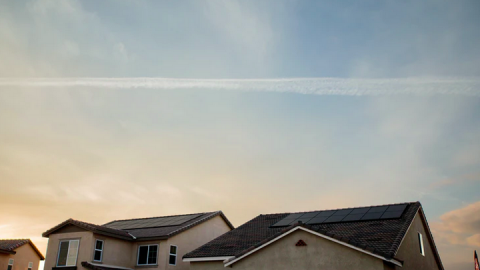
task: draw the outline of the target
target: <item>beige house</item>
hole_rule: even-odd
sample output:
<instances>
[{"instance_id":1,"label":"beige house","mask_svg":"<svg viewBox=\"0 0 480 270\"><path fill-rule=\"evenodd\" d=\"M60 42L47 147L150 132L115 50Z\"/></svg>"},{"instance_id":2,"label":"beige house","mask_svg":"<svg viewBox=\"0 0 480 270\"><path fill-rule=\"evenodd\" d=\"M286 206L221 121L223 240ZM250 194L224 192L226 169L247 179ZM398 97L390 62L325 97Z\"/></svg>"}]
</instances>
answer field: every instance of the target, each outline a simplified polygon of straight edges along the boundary
<instances>
[{"instance_id":1,"label":"beige house","mask_svg":"<svg viewBox=\"0 0 480 270\"><path fill-rule=\"evenodd\" d=\"M183 262L190 262L190 270L220 270L226 267L242 270L264 269L281 270L290 270L325 269L332 270L351 269L392 270L396 269L417 270L444 270L420 202L408 203L295 213L273 214L261 215L189 253L183 257Z\"/></svg>"},{"instance_id":2,"label":"beige house","mask_svg":"<svg viewBox=\"0 0 480 270\"><path fill-rule=\"evenodd\" d=\"M71 219L67 220L45 232L42 236L49 237L44 270L112 270L116 269L123 270L129 269L144 270L161 270L172 269L184 270L189 269L189 263L181 260L182 256L188 252L197 248L234 228L222 212L218 211L206 213L125 220L116 220L103 225L96 225Z\"/></svg>"},{"instance_id":3,"label":"beige house","mask_svg":"<svg viewBox=\"0 0 480 270\"><path fill-rule=\"evenodd\" d=\"M44 260L45 258L33 243L30 239L4 239L0 241L0 269L5 270L38 270L40 260Z\"/></svg>"}]
</instances>

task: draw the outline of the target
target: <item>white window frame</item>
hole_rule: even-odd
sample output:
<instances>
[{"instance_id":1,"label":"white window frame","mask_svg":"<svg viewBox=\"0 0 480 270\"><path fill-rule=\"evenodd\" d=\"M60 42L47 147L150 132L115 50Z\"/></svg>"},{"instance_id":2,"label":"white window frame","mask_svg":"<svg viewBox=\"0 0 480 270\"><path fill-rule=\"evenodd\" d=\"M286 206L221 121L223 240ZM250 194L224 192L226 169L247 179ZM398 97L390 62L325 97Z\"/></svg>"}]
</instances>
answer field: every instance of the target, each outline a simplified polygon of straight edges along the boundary
<instances>
[{"instance_id":1,"label":"white window frame","mask_svg":"<svg viewBox=\"0 0 480 270\"><path fill-rule=\"evenodd\" d=\"M168 259L169 265L177 266L176 265L177 261L178 247L179 246L174 245L170 245L169 253L169 257ZM174 264L170 264L170 256L174 256L175 258L175 262ZM171 248L172 246L175 247L176 253L174 254L171 253Z\"/></svg>"},{"instance_id":2,"label":"white window frame","mask_svg":"<svg viewBox=\"0 0 480 270\"><path fill-rule=\"evenodd\" d=\"M102 262L103 258L104 241L105 240L96 239L94 247L93 260L93 261L98 262ZM100 251L100 260L95 260L95 255L96 251ZM97 242L102 242L102 249L97 249Z\"/></svg>"},{"instance_id":3,"label":"white window frame","mask_svg":"<svg viewBox=\"0 0 480 270\"><path fill-rule=\"evenodd\" d=\"M418 233L418 237L420 249L420 254L423 256L425 256L424 245L423 241L423 237L421 233L419 231Z\"/></svg>"},{"instance_id":4,"label":"white window frame","mask_svg":"<svg viewBox=\"0 0 480 270\"><path fill-rule=\"evenodd\" d=\"M70 240L60 240L59 242L57 258L56 263L56 267L67 267L76 266L78 259L78 253L80 246L80 240L78 239L72 239ZM62 241L63 242L67 242L69 243L67 255L66 265L62 266L59 266L58 263L59 258L60 254L60 249ZM68 265L67 263L68 257L70 254L70 242L73 242L76 241L78 242L77 249L77 251L75 260L75 264L71 265Z\"/></svg>"},{"instance_id":5,"label":"white window frame","mask_svg":"<svg viewBox=\"0 0 480 270\"><path fill-rule=\"evenodd\" d=\"M159 244L151 244L149 245L139 245L137 251L137 266L157 265L158 265ZM152 246L157 246L156 263L154 264L148 264L148 258L150 251L150 247ZM147 252L147 260L146 264L139 264L139 262L140 248L146 246L148 247Z\"/></svg>"},{"instance_id":6,"label":"white window frame","mask_svg":"<svg viewBox=\"0 0 480 270\"><path fill-rule=\"evenodd\" d=\"M32 270L33 266L33 262L29 262L28 265L28 270Z\"/></svg>"},{"instance_id":7,"label":"white window frame","mask_svg":"<svg viewBox=\"0 0 480 270\"><path fill-rule=\"evenodd\" d=\"M7 269L8 270L10 269L8 268L13 269L14 259L12 259L10 258L8 262Z\"/></svg>"}]
</instances>

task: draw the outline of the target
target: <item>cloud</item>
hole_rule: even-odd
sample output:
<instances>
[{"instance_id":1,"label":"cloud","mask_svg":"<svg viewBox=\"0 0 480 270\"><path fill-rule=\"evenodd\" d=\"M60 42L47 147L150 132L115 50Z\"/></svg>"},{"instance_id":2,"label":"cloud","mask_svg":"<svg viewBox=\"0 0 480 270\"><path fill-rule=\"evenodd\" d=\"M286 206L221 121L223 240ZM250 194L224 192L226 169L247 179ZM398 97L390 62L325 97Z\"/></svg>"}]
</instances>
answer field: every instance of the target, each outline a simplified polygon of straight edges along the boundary
<instances>
[{"instance_id":1,"label":"cloud","mask_svg":"<svg viewBox=\"0 0 480 270\"><path fill-rule=\"evenodd\" d=\"M480 78L415 78L393 79L355 79L333 78L301 78L279 79L184 79L162 78L43 78L39 79L29 78L2 78L0 82L0 86L9 87L13 86L28 87L89 87L123 89L139 88L154 89L206 89L234 91L254 91L279 92L320 95L372 96L385 95L416 95L425 96L441 94L450 95L458 95L480 97Z\"/></svg>"},{"instance_id":2,"label":"cloud","mask_svg":"<svg viewBox=\"0 0 480 270\"><path fill-rule=\"evenodd\" d=\"M450 231L456 233L476 233L480 231L480 201L467 205L467 206L463 208L451 211L445 214L440 217L443 230Z\"/></svg>"}]
</instances>

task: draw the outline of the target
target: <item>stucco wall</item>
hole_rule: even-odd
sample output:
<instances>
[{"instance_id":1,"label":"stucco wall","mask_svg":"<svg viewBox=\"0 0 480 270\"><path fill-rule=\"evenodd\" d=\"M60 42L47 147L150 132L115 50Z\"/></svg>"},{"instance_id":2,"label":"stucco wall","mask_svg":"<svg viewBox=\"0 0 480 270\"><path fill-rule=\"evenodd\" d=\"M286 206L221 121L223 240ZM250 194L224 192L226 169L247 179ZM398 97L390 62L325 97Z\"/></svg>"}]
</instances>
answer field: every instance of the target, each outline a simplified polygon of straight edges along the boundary
<instances>
[{"instance_id":1,"label":"stucco wall","mask_svg":"<svg viewBox=\"0 0 480 270\"><path fill-rule=\"evenodd\" d=\"M79 231L77 232L56 233L50 235L47 247L47 251L44 268L46 270L51 270L53 266L55 268L58 255L59 248L59 244L61 240L69 240L80 239L79 244L77 261L77 265L79 270L85 269L79 264L83 261L91 261L93 258L93 254L94 236L92 232L88 231Z\"/></svg>"},{"instance_id":2,"label":"stucco wall","mask_svg":"<svg viewBox=\"0 0 480 270\"><path fill-rule=\"evenodd\" d=\"M167 247L166 254L165 269L174 270L189 270L189 262L183 262L182 257L187 253L218 237L231 230L229 226L225 222L222 217L217 216L167 240ZM169 248L171 244L177 246L177 266L169 265Z\"/></svg>"},{"instance_id":3,"label":"stucco wall","mask_svg":"<svg viewBox=\"0 0 480 270\"><path fill-rule=\"evenodd\" d=\"M404 261L404 265L402 268L398 267L395 269L410 270L422 269L429 270L435 270L440 269L435 259L432 247L432 243L430 241L419 213L417 213L401 245L395 257L399 259ZM424 246L425 256L421 255L419 246L418 233L419 231L423 236L423 240Z\"/></svg>"},{"instance_id":4,"label":"stucco wall","mask_svg":"<svg viewBox=\"0 0 480 270\"><path fill-rule=\"evenodd\" d=\"M38 255L31 246L30 244L25 244L15 250L17 254L0 254L0 269L7 269L9 259L14 259L14 263L12 269L13 270L27 270L29 262L33 262L32 270L38 270L40 259Z\"/></svg>"},{"instance_id":5,"label":"stucco wall","mask_svg":"<svg viewBox=\"0 0 480 270\"><path fill-rule=\"evenodd\" d=\"M304 231L298 230L241 260L231 266L234 268L243 270L258 269L263 269L288 270L295 269L299 270L316 269L340 270L347 269L378 270L384 270L384 265L382 260L341 245ZM191 269L197 270L218 269L223 266L222 262L213 263L191 262ZM294 245L300 240L306 242L307 246L299 247Z\"/></svg>"},{"instance_id":6,"label":"stucco wall","mask_svg":"<svg viewBox=\"0 0 480 270\"><path fill-rule=\"evenodd\" d=\"M98 238L98 240L103 240L104 244L102 258L102 263L104 264L121 266L126 267L132 268L136 265L135 257L127 256L128 254L132 254L134 247L133 242L128 241L96 234L94 234L95 242ZM93 261L94 251L94 244L90 247L91 251L91 258L87 261Z\"/></svg>"}]
</instances>

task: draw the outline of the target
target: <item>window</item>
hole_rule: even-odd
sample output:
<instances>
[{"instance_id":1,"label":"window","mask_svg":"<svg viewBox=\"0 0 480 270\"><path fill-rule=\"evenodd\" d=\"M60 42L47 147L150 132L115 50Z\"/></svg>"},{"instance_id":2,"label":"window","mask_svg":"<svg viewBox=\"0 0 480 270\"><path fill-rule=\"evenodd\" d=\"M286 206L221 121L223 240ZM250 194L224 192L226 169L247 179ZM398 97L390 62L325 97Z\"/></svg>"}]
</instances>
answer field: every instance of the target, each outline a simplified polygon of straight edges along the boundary
<instances>
[{"instance_id":1,"label":"window","mask_svg":"<svg viewBox=\"0 0 480 270\"><path fill-rule=\"evenodd\" d=\"M102 260L103 253L103 249L104 241L102 240L96 240L94 250L94 256L93 260L96 261L101 262Z\"/></svg>"},{"instance_id":2,"label":"window","mask_svg":"<svg viewBox=\"0 0 480 270\"><path fill-rule=\"evenodd\" d=\"M418 233L419 242L420 252L423 256L425 256L424 247L422 234L420 233Z\"/></svg>"},{"instance_id":3,"label":"window","mask_svg":"<svg viewBox=\"0 0 480 270\"><path fill-rule=\"evenodd\" d=\"M32 270L33 264L33 262L29 262L28 265L28 270Z\"/></svg>"},{"instance_id":4,"label":"window","mask_svg":"<svg viewBox=\"0 0 480 270\"><path fill-rule=\"evenodd\" d=\"M172 265L176 265L177 253L177 246L171 245L170 247L169 260L169 264Z\"/></svg>"},{"instance_id":5,"label":"window","mask_svg":"<svg viewBox=\"0 0 480 270\"><path fill-rule=\"evenodd\" d=\"M157 263L158 249L158 245L146 245L142 246L139 246L138 252L137 265L156 265Z\"/></svg>"},{"instance_id":6,"label":"window","mask_svg":"<svg viewBox=\"0 0 480 270\"><path fill-rule=\"evenodd\" d=\"M79 240L68 240L64 241L60 241L60 243L57 261L57 266L61 267L64 266L75 266L76 264L78 252L79 242Z\"/></svg>"},{"instance_id":7,"label":"window","mask_svg":"<svg viewBox=\"0 0 480 270\"><path fill-rule=\"evenodd\" d=\"M13 265L14 261L14 259L9 259L8 263L7 270L12 270Z\"/></svg>"}]
</instances>

